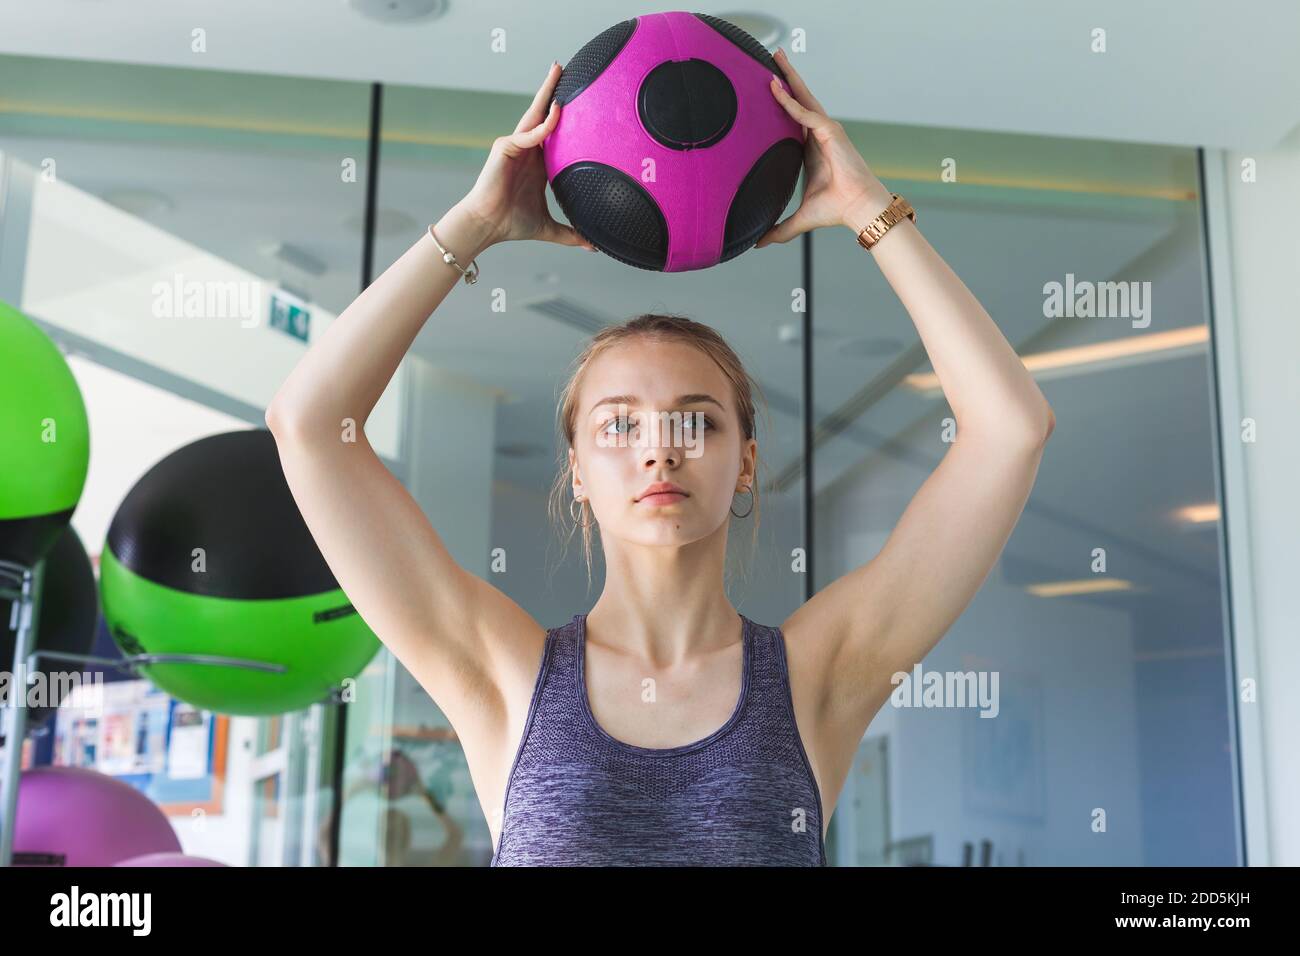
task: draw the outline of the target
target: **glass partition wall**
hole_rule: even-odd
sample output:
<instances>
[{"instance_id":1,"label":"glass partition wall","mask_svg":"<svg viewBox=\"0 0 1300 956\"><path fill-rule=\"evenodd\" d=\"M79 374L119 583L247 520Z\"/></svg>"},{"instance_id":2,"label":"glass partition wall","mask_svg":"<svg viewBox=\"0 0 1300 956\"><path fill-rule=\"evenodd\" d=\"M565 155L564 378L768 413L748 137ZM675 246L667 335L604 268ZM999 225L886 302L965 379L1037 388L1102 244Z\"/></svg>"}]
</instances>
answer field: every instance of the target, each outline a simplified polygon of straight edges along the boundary
<instances>
[{"instance_id":1,"label":"glass partition wall","mask_svg":"<svg viewBox=\"0 0 1300 956\"><path fill-rule=\"evenodd\" d=\"M999 674L999 714L989 720L969 710L885 708L869 729L832 821L827 853L836 865L1234 862L1238 859L1221 590L1196 160L1191 150L848 124L864 156L886 183L918 206L920 228L980 299L1041 382L1059 421L1025 515L984 588L924 667ZM365 262L376 277L473 185L494 137L513 129L528 97L282 78L0 56L0 143L6 177L0 214L0 298L19 306L75 357L140 381L187 408L221 412L225 428L261 426L265 404L303 351L360 292ZM707 271L652 274L576 249L540 243L506 243L481 256L479 283L457 286L429 320L367 426L368 438L421 505L455 558L552 628L591 608L604 575L598 546L589 588L579 539L549 524L545 502L557 467L556 400L570 361L597 329L647 311L687 315L720 329L758 381L762 520L751 548L752 518L732 519L728 596L751 619L779 625L811 592L872 557L944 449L947 409L910 320L870 259L843 229L748 253ZM486 865L490 834L454 730L416 681L382 648L348 697L280 717L230 720L219 802L197 816L172 816L186 850L241 865ZM158 435L146 449L98 425L91 453L117 467L90 482L74 522L95 557L116 503L161 454L217 427L206 417L183 439ZM157 320L148 308L152 288L177 276L255 284L265 322ZM1085 282L1124 284L1124 313L1110 316L1053 313L1051 283L1071 302ZM400 796L384 791L384 767L408 759L419 782ZM371 235L366 235L371 127L378 129ZM122 436L154 428L149 417L114 416ZM81 383L91 411L110 399L89 375Z\"/></svg>"},{"instance_id":2,"label":"glass partition wall","mask_svg":"<svg viewBox=\"0 0 1300 956\"><path fill-rule=\"evenodd\" d=\"M957 865L1233 865L1240 861L1233 792L1228 635L1224 625L1213 434L1214 417L1197 156L1189 149L853 125L850 132L881 178L920 209L918 226L985 307L1040 384L1058 421L1029 500L1005 551L976 598L922 665L925 671L983 677L997 691L993 708L917 706L914 696L886 704L869 728L837 813L837 862ZM839 235L814 236L815 497L819 587L872 558L952 441L953 418L912 322L882 275Z\"/></svg>"},{"instance_id":3,"label":"glass partition wall","mask_svg":"<svg viewBox=\"0 0 1300 956\"><path fill-rule=\"evenodd\" d=\"M91 419L91 465L72 523L97 568L109 524L125 495L158 460L197 439L228 431L263 427L265 406L310 342L355 298L361 288L371 89L364 84L5 56L0 65L0 298L34 319L67 354ZM165 733L143 738L129 762L147 770L123 776L160 806L172 821L184 851L235 865L314 865L326 860L336 767L335 733L344 710L327 702L272 718L218 715L206 740L169 717ZM143 711L124 704L97 720L65 721L63 712L33 737L35 761L79 738L79 763L105 773L122 764L122 726L144 725ZM386 392L366 428L371 442L394 470L400 472L400 382ZM97 653L117 653L102 624ZM384 663L377 657L361 680Z\"/></svg>"}]
</instances>

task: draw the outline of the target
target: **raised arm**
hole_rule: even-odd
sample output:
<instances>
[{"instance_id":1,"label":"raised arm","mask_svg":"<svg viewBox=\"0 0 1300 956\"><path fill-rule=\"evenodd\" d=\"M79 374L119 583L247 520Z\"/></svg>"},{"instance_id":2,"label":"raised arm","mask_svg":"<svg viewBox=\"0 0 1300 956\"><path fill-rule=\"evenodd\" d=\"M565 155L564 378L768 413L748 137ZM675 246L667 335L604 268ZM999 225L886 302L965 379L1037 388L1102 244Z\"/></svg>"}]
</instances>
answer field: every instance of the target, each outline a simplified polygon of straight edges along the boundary
<instances>
[{"instance_id":1,"label":"raised arm","mask_svg":"<svg viewBox=\"0 0 1300 956\"><path fill-rule=\"evenodd\" d=\"M373 631L431 695L465 740L502 728L502 681L514 673L530 682L545 631L502 592L457 564L414 499L381 462L362 428L422 326L462 278L426 233L351 303L294 368L267 408L266 423L275 436L285 477L309 530L344 592ZM587 245L574 231L549 217L544 194L546 179L539 145L558 120L559 106L546 113L546 104L560 71L554 66L513 134L496 139L475 188L433 225L438 240L465 267L491 245L508 240L537 239L569 245Z\"/></svg>"},{"instance_id":2,"label":"raised arm","mask_svg":"<svg viewBox=\"0 0 1300 956\"><path fill-rule=\"evenodd\" d=\"M1009 538L1031 490L1045 444L1055 425L1054 415L1039 388L994 321L909 219L903 219L883 236L870 253L911 316L956 419L956 440L913 498L877 556L823 588L785 622L801 645L790 649L819 685L818 733L852 748L892 689L892 674L908 670L934 647L981 587ZM891 195L858 154L841 125L829 118L783 54L777 56L795 94L772 90L791 114L808 128L808 183L800 209L759 244L784 241L817 226L845 226L856 235L890 204Z\"/></svg>"}]
</instances>

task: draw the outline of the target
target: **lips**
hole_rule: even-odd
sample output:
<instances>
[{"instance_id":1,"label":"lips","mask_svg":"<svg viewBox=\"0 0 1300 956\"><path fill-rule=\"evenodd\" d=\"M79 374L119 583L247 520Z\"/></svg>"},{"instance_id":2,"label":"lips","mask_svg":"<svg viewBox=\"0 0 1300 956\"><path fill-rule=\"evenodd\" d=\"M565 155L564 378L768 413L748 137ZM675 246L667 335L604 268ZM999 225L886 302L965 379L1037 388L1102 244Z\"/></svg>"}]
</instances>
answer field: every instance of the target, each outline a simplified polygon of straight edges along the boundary
<instances>
[{"instance_id":1,"label":"lips","mask_svg":"<svg viewBox=\"0 0 1300 956\"><path fill-rule=\"evenodd\" d=\"M690 495L681 487L669 482L659 482L646 487L636 501L645 502L653 504L663 504L681 500Z\"/></svg>"},{"instance_id":2,"label":"lips","mask_svg":"<svg viewBox=\"0 0 1300 956\"><path fill-rule=\"evenodd\" d=\"M684 493L668 492L645 495L638 499L638 503L653 504L668 504L683 500L687 497Z\"/></svg>"}]
</instances>

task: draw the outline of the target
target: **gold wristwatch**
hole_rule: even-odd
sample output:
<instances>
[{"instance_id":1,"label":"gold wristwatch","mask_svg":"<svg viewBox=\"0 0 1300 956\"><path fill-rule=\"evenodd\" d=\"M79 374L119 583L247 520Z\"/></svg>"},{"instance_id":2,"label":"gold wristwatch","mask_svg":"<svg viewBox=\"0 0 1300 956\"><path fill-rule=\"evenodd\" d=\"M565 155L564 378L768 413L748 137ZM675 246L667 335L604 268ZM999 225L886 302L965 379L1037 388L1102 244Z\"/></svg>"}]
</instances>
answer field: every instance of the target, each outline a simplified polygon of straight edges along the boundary
<instances>
[{"instance_id":1,"label":"gold wristwatch","mask_svg":"<svg viewBox=\"0 0 1300 956\"><path fill-rule=\"evenodd\" d=\"M895 193L891 193L892 199L890 205L858 234L858 242L865 249L869 251L883 236L889 229L905 218L910 218L915 224L916 212L907 200Z\"/></svg>"}]
</instances>

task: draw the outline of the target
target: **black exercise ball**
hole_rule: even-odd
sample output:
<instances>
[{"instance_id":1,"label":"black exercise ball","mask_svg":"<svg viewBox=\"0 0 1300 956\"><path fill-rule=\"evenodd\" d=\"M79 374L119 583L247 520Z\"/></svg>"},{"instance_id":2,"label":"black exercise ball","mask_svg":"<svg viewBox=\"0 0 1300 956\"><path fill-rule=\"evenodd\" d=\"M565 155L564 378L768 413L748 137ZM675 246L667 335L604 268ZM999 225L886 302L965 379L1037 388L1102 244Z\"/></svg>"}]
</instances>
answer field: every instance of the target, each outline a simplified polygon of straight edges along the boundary
<instances>
[{"instance_id":1,"label":"black exercise ball","mask_svg":"<svg viewBox=\"0 0 1300 956\"><path fill-rule=\"evenodd\" d=\"M75 530L69 524L61 533L45 560L33 649L87 655L93 646L98 618L98 600L94 573L90 559ZM26 727L28 731L39 727L53 715L62 697L66 682L58 678L58 674L81 673L83 665L66 661L41 659L36 670L52 693L51 706L31 707L26 710ZM13 601L0 598L0 669L12 672L17 635ZM26 690L10 684L9 694L22 693ZM4 727L0 727L1 741Z\"/></svg>"}]
</instances>

